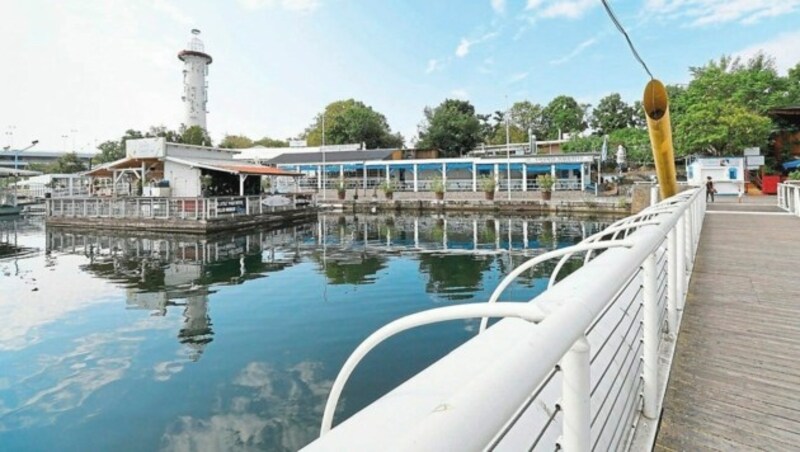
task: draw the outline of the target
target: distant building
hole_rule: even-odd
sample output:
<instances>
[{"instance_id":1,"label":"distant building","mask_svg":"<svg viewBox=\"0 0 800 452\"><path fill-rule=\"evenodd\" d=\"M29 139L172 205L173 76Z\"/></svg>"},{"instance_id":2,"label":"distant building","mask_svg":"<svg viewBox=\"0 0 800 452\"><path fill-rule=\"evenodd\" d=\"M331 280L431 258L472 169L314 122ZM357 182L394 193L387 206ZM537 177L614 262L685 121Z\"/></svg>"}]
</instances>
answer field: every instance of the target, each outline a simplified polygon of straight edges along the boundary
<instances>
[{"instance_id":1,"label":"distant building","mask_svg":"<svg viewBox=\"0 0 800 452\"><path fill-rule=\"evenodd\" d=\"M66 154L71 153L66 151L45 151L37 150L24 152L17 154L18 162L18 168L22 169L26 168L31 164L49 164L54 162ZM15 162L15 154L13 150L0 152L0 167L14 168ZM78 159L85 164L87 168L91 165L91 160L96 154L92 153L76 152Z\"/></svg>"}]
</instances>

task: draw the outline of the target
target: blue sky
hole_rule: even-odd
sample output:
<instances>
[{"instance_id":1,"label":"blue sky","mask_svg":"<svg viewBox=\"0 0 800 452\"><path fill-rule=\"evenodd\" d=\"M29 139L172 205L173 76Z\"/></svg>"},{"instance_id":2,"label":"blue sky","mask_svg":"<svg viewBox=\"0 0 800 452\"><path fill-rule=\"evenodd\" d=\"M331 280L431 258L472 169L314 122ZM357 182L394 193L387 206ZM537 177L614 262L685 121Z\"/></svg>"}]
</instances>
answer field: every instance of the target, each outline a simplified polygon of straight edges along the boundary
<instances>
[{"instance_id":1,"label":"blue sky","mask_svg":"<svg viewBox=\"0 0 800 452\"><path fill-rule=\"evenodd\" d=\"M182 67L175 54L187 44L190 28L200 28L207 52L214 58L209 77L209 130L216 141L227 133L286 138L299 134L328 102L353 97L385 114L393 130L413 139L425 106L435 106L448 97L468 98L480 112L491 112L522 99L545 104L561 93L592 104L611 92L620 92L629 103L638 98L647 78L604 13L599 0L418 0L396 1L358 0L128 0L20 1L0 0L0 53L4 61L0 73L0 142L20 146L39 138L39 149L93 148L95 143L119 137L125 129L161 124L175 129L182 121L181 95ZM800 0L649 0L641 1L610 1L655 75L668 84L689 81L688 67L700 65L723 54L751 55L761 48L773 55L782 74L800 60Z\"/></svg>"}]
</instances>

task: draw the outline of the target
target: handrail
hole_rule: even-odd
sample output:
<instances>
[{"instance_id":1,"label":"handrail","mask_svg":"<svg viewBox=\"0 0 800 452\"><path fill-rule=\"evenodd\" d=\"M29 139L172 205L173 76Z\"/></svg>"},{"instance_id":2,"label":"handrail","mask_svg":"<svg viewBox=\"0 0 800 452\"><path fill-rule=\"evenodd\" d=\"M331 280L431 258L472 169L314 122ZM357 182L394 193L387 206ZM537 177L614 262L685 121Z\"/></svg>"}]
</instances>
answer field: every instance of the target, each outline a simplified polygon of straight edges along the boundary
<instances>
[{"instance_id":1,"label":"handrail","mask_svg":"<svg viewBox=\"0 0 800 452\"><path fill-rule=\"evenodd\" d=\"M406 316L390 323L379 329L362 342L350 356L345 363L337 376L325 405L320 433L321 437L331 429L336 407L344 386L358 363L373 349L383 341L399 333L413 328L446 321L470 319L485 316L518 318L536 323L544 319L544 313L535 305L521 303L505 302L507 303L457 305L437 308Z\"/></svg>"},{"instance_id":2,"label":"handrail","mask_svg":"<svg viewBox=\"0 0 800 452\"><path fill-rule=\"evenodd\" d=\"M800 216L800 185L797 183L792 183L788 181L778 184L777 203L779 207L796 216Z\"/></svg>"},{"instance_id":3,"label":"handrail","mask_svg":"<svg viewBox=\"0 0 800 452\"><path fill-rule=\"evenodd\" d=\"M309 446L309 450L352 449L355 442L361 446L382 444L388 434L398 449L441 450L475 450L507 440L512 444L520 435L505 435L517 425L508 419L522 419L519 409L535 410L531 415L549 417L545 428L551 428L557 401L561 429L560 440L551 432L530 433L540 441L556 441L565 450L589 450L593 448L628 449L631 439L629 425L648 424L646 431L654 433L666 375L659 367L659 346L668 347L675 342L662 341L662 336L675 334L701 229L706 205L701 189L690 189L617 223L577 245L531 259L507 275L494 292L492 302L439 308L402 318L377 331L356 349L335 381L329 402L339 399L344 382L362 357L383 339L414 326L459 318L516 316L532 323L497 322L488 333L472 339L444 358L353 417L351 421L329 431L336 404L326 406L321 432L325 435ZM544 260L597 249L607 249L583 266L527 303L495 301L513 278ZM591 366L613 366L625 374L625 382L610 380L601 388L591 386ZM560 389L551 387L541 392L557 364L562 374ZM623 348L633 357L622 362L609 363L610 355ZM635 333L621 338L609 336L622 324ZM609 402L593 412L592 393ZM609 426L602 434L590 428L594 421ZM473 369L452 379L446 377L465 368ZM545 398L531 404L531 395ZM663 321L670 329L663 333ZM629 308L639 302L640 308Z\"/></svg>"},{"instance_id":4,"label":"handrail","mask_svg":"<svg viewBox=\"0 0 800 452\"><path fill-rule=\"evenodd\" d=\"M617 247L625 247L629 248L634 245L631 241L613 241L598 243L582 243L572 246L551 251L528 260L517 267L502 280L495 289L487 302L488 304L496 303L499 297L510 284L519 276L523 273L533 268L537 265L556 257L577 252L595 249L605 249ZM479 333L482 333L488 325L488 317L483 317L480 326Z\"/></svg>"}]
</instances>

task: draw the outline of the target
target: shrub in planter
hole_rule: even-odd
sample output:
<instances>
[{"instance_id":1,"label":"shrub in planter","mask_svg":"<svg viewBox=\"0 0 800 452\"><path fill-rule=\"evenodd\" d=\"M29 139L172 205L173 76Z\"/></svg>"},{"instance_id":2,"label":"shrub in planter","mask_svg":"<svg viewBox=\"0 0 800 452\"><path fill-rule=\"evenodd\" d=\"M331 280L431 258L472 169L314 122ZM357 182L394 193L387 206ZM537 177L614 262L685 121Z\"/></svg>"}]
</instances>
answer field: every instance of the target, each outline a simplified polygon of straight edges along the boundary
<instances>
[{"instance_id":1,"label":"shrub in planter","mask_svg":"<svg viewBox=\"0 0 800 452\"><path fill-rule=\"evenodd\" d=\"M392 200L393 198L393 194L395 190L395 186L393 182L391 181L382 181L379 187L381 191L383 191L384 195L387 200Z\"/></svg>"},{"instance_id":2,"label":"shrub in planter","mask_svg":"<svg viewBox=\"0 0 800 452\"><path fill-rule=\"evenodd\" d=\"M339 179L336 184L335 187L337 191L338 197L339 200L343 200L345 199L346 191L346 184L344 180L345 179Z\"/></svg>"},{"instance_id":3,"label":"shrub in planter","mask_svg":"<svg viewBox=\"0 0 800 452\"><path fill-rule=\"evenodd\" d=\"M481 176L480 181L480 188L484 191L486 200L493 200L495 195L496 186L495 179L491 176Z\"/></svg>"},{"instance_id":4,"label":"shrub in planter","mask_svg":"<svg viewBox=\"0 0 800 452\"><path fill-rule=\"evenodd\" d=\"M542 200L550 200L551 196L552 190L555 184L555 179L550 175L546 174L538 177L537 179L537 183L542 192Z\"/></svg>"},{"instance_id":5,"label":"shrub in planter","mask_svg":"<svg viewBox=\"0 0 800 452\"><path fill-rule=\"evenodd\" d=\"M431 190L436 196L436 200L443 200L444 196L445 190L444 182L442 178L436 175L432 181L431 186Z\"/></svg>"}]
</instances>

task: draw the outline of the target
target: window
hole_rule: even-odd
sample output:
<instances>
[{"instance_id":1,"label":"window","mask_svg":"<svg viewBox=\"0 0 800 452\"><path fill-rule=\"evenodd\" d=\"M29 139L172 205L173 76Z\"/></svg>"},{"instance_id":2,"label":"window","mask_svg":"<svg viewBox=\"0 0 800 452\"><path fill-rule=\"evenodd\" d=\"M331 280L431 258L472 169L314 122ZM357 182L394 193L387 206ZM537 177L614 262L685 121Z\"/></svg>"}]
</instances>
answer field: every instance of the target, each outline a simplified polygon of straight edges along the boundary
<instances>
[{"instance_id":1,"label":"window","mask_svg":"<svg viewBox=\"0 0 800 452\"><path fill-rule=\"evenodd\" d=\"M736 180L737 178L737 168L733 167L732 167L728 169L728 176L730 180Z\"/></svg>"}]
</instances>

